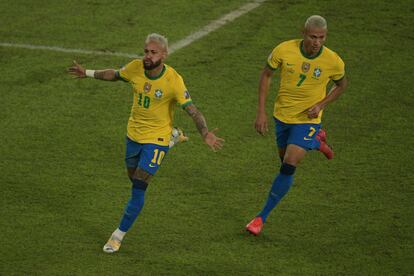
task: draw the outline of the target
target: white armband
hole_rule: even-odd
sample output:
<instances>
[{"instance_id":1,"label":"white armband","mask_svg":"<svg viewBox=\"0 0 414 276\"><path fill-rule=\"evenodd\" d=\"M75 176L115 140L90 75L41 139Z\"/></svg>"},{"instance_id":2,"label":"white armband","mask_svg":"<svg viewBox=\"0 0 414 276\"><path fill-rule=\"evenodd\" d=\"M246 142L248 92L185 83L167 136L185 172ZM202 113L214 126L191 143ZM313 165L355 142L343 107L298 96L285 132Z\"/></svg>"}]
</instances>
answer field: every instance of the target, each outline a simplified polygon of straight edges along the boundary
<instances>
[{"instance_id":1,"label":"white armband","mask_svg":"<svg viewBox=\"0 0 414 276\"><path fill-rule=\"evenodd\" d=\"M95 76L94 77L95 71L96 70L87 70L89 69L85 70L85 75L88 77L94 78Z\"/></svg>"}]
</instances>

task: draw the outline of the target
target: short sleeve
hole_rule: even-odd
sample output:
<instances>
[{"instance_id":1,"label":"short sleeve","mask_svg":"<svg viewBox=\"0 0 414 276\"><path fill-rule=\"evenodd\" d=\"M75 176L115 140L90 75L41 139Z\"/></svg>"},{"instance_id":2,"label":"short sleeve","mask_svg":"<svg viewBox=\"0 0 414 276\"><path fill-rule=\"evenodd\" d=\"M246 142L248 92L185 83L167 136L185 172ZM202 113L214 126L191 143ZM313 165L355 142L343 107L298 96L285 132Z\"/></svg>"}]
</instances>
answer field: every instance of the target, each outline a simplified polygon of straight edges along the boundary
<instances>
[{"instance_id":1,"label":"short sleeve","mask_svg":"<svg viewBox=\"0 0 414 276\"><path fill-rule=\"evenodd\" d=\"M134 60L132 61L123 67L119 70L119 75L122 79L126 81L130 81L133 75L132 72L137 69L137 65L139 62L138 60Z\"/></svg>"},{"instance_id":2,"label":"short sleeve","mask_svg":"<svg viewBox=\"0 0 414 276\"><path fill-rule=\"evenodd\" d=\"M267 60L267 63L270 68L274 70L276 70L281 64L282 63L280 49L280 45L276 47L275 47L269 56Z\"/></svg>"},{"instance_id":3,"label":"short sleeve","mask_svg":"<svg viewBox=\"0 0 414 276\"><path fill-rule=\"evenodd\" d=\"M175 86L174 88L175 98L178 104L183 108L192 103L192 100L190 95L187 89L181 76L178 75L176 79Z\"/></svg>"},{"instance_id":4,"label":"short sleeve","mask_svg":"<svg viewBox=\"0 0 414 276\"><path fill-rule=\"evenodd\" d=\"M331 79L335 82L341 80L345 75L345 65L342 59L338 56L337 57L337 63L336 61L335 69L332 75L331 74Z\"/></svg>"}]
</instances>

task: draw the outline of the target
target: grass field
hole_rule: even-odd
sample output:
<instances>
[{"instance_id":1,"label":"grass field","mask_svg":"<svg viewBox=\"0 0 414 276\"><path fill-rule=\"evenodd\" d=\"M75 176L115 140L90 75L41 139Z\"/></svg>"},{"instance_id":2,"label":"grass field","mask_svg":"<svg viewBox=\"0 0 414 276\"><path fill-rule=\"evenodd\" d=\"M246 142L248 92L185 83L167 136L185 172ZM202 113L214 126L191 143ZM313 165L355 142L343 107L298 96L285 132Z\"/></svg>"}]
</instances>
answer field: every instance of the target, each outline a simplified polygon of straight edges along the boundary
<instances>
[{"instance_id":1,"label":"grass field","mask_svg":"<svg viewBox=\"0 0 414 276\"><path fill-rule=\"evenodd\" d=\"M227 140L222 152L213 153L202 142L192 122L184 112L177 111L175 124L185 129L191 140L172 149L147 191L145 208L127 236L119 254L107 255L102 252L102 246L117 225L130 192L130 185L124 169L124 138L132 97L130 85L122 82L110 83L90 79L73 80L65 71L74 59L91 69L117 68L129 62L129 58L0 47L0 116L0 139L1 231L0 275L156 275L160 274L217 275L410 275L414 274L413 149L414 94L412 89L414 1L314 1L270 1L171 55L167 62L183 76L197 106L206 116L210 127L220 127L219 134ZM336 153L335 160L328 161L318 152L310 153L297 171L292 189L270 216L261 236L253 237L244 232L244 225L261 209L279 165L273 132L262 138L253 129L256 108L259 73L274 46L284 40L299 37L302 23L310 14L321 14L327 18L329 26L327 46L339 53L345 61L350 85L345 94L324 112L324 124ZM214 1L161 0L156 2L134 1L42 1L0 1L0 42L41 45L142 54L142 43L148 33L158 32L166 35L172 44L249 1L240 0ZM268 103L269 121L278 82L276 77Z\"/></svg>"}]
</instances>

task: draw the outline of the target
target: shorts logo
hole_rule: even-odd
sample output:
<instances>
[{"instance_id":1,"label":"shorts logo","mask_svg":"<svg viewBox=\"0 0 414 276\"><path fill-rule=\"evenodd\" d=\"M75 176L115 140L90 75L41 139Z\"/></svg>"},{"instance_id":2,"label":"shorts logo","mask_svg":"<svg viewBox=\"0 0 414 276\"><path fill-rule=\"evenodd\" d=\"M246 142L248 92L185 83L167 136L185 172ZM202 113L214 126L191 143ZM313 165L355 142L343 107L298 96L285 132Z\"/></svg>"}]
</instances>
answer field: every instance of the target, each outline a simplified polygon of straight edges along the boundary
<instances>
[{"instance_id":1,"label":"shorts logo","mask_svg":"<svg viewBox=\"0 0 414 276\"><path fill-rule=\"evenodd\" d=\"M144 85L143 89L145 93L148 93L151 89L152 85L148 82L147 81Z\"/></svg>"},{"instance_id":2,"label":"shorts logo","mask_svg":"<svg viewBox=\"0 0 414 276\"><path fill-rule=\"evenodd\" d=\"M151 163L150 162L149 167L153 168L157 166L153 164Z\"/></svg>"},{"instance_id":3,"label":"shorts logo","mask_svg":"<svg viewBox=\"0 0 414 276\"><path fill-rule=\"evenodd\" d=\"M304 137L304 141L305 140L307 141L312 140L312 138Z\"/></svg>"},{"instance_id":4,"label":"shorts logo","mask_svg":"<svg viewBox=\"0 0 414 276\"><path fill-rule=\"evenodd\" d=\"M313 77L318 78L319 78L322 72L323 71L319 68L315 68L313 72Z\"/></svg>"},{"instance_id":5,"label":"shorts logo","mask_svg":"<svg viewBox=\"0 0 414 276\"><path fill-rule=\"evenodd\" d=\"M302 66L301 68L303 73L307 73L308 72L310 68L310 64L306 62L303 62Z\"/></svg>"},{"instance_id":6,"label":"shorts logo","mask_svg":"<svg viewBox=\"0 0 414 276\"><path fill-rule=\"evenodd\" d=\"M156 92L155 93L154 92L155 98L160 99L161 98L163 94L162 90L158 89L154 91Z\"/></svg>"},{"instance_id":7,"label":"shorts logo","mask_svg":"<svg viewBox=\"0 0 414 276\"><path fill-rule=\"evenodd\" d=\"M188 91L186 91L188 90L184 91L184 95L185 99L189 99L190 97L190 95Z\"/></svg>"}]
</instances>

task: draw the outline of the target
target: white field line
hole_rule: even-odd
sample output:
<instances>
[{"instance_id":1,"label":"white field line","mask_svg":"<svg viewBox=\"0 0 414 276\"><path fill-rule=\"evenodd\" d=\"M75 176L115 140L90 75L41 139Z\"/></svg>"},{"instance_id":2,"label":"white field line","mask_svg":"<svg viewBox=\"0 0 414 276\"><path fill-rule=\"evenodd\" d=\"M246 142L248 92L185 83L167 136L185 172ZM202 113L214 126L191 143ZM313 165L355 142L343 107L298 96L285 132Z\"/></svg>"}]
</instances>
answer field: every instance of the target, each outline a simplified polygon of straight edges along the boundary
<instances>
[{"instance_id":1,"label":"white field line","mask_svg":"<svg viewBox=\"0 0 414 276\"><path fill-rule=\"evenodd\" d=\"M169 50L170 54L189 45L193 42L220 28L228 23L258 7L267 0L254 0L250 2L216 20L213 21L198 31L189 35L189 36L170 45ZM51 46L24 44L9 43L7 42L0 42L0 46L2 47L21 48L39 50L43 50L59 52L84 54L99 55L118 56L132 58L139 58L141 57L135 54L119 52L103 51L97 51L81 49L75 49Z\"/></svg>"},{"instance_id":2,"label":"white field line","mask_svg":"<svg viewBox=\"0 0 414 276\"><path fill-rule=\"evenodd\" d=\"M200 30L196 32L191 34L185 38L174 43L169 47L169 53L172 53L176 51L189 45L195 41L203 37L225 25L228 23L258 7L267 0L256 0L251 2L250 2L231 12L218 19L213 21L204 27Z\"/></svg>"},{"instance_id":3,"label":"white field line","mask_svg":"<svg viewBox=\"0 0 414 276\"><path fill-rule=\"evenodd\" d=\"M0 46L4 47L21 48L39 50L45 50L58 52L75 53L85 54L98 55L102 55L119 56L133 58L138 58L139 56L135 54L125 53L120 52L100 51L96 51L81 49L76 49L57 47L52 46L36 45L26 44L4 43L0 42Z\"/></svg>"}]
</instances>

